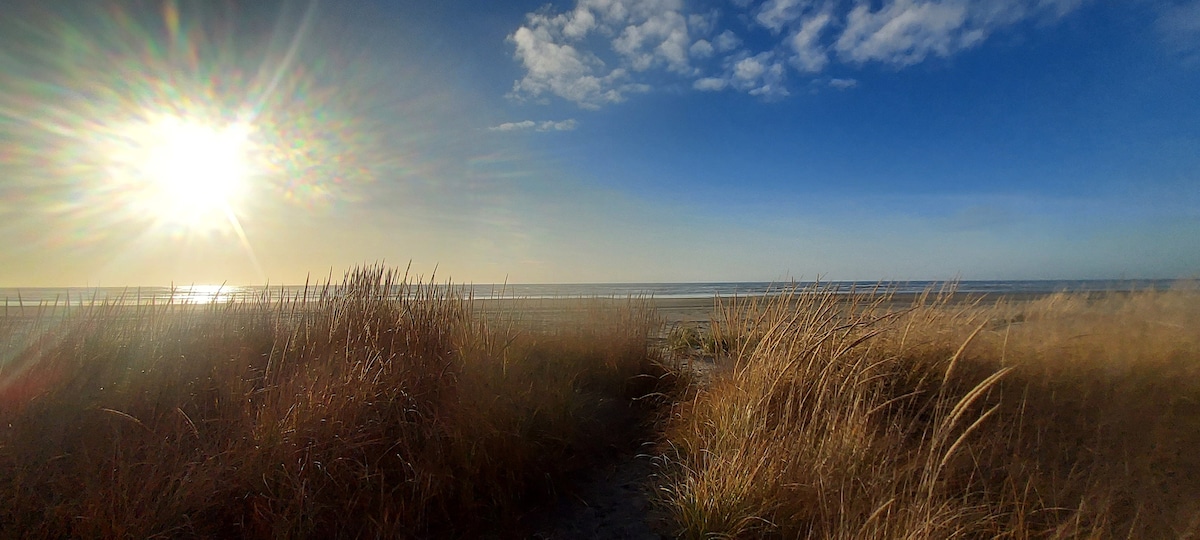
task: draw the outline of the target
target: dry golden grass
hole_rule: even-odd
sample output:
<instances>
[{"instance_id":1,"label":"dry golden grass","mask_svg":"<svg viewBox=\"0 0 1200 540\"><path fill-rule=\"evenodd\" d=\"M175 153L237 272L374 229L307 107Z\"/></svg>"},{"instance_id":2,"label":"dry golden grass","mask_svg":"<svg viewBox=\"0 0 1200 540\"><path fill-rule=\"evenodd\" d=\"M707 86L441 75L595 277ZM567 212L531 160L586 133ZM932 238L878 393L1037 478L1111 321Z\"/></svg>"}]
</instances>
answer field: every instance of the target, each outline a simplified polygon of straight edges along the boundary
<instances>
[{"instance_id":1,"label":"dry golden grass","mask_svg":"<svg viewBox=\"0 0 1200 540\"><path fill-rule=\"evenodd\" d=\"M1035 301L983 305L950 300L950 294L925 296L909 309L894 309L886 295L863 295L841 302L827 289L804 289L774 300L728 305L714 320L711 339L731 351L711 380L678 406L668 429L662 503L676 521L681 538L1174 538L1200 535L1200 294L1192 283L1170 291L1085 295L1057 294Z\"/></svg>"},{"instance_id":2,"label":"dry golden grass","mask_svg":"<svg viewBox=\"0 0 1200 540\"><path fill-rule=\"evenodd\" d=\"M520 535L521 516L581 469L633 440L656 400L640 398L662 389L664 370L648 344L659 323L645 301L586 306L534 333L512 317L479 317L455 288L428 285L381 266L350 271L339 288L322 287L319 300L282 299L203 306L148 306L92 305L66 313L0 318L0 536L110 538L195 537L386 537L471 536L485 530Z\"/></svg>"}]
</instances>

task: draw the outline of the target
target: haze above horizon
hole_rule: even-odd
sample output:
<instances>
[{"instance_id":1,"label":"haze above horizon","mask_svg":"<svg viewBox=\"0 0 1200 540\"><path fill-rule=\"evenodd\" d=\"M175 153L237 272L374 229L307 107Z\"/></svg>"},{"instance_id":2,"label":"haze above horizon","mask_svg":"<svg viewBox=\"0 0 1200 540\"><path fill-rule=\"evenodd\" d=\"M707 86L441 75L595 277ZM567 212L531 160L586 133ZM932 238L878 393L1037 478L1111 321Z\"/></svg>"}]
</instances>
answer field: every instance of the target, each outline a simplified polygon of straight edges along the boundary
<instances>
[{"instance_id":1,"label":"haze above horizon","mask_svg":"<svg viewBox=\"0 0 1200 540\"><path fill-rule=\"evenodd\" d=\"M1200 0L1105 2L1097 0L597 0L490 2L290 1L195 3L156 0L36 3L0 0L0 287L302 283L306 277L382 260L462 283L569 283L833 280L971 280L1188 278L1200 271Z\"/></svg>"}]
</instances>

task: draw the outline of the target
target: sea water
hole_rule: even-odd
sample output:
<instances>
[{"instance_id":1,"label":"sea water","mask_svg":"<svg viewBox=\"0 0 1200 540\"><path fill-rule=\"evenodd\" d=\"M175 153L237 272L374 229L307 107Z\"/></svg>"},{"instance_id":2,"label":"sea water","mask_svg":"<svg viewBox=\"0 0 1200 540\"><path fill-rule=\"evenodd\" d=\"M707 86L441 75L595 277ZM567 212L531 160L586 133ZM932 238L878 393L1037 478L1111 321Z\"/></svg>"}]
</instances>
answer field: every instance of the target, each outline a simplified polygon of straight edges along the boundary
<instances>
[{"instance_id":1,"label":"sea water","mask_svg":"<svg viewBox=\"0 0 1200 540\"><path fill-rule=\"evenodd\" d=\"M322 294L337 294L337 287L272 286L190 285L171 287L85 287L63 288L0 288L0 301L5 306L75 306L96 303L131 305L164 304L208 304L216 302L318 298ZM689 283L589 283L567 284L472 284L451 286L462 294L478 299L505 298L563 298L640 296L658 298L703 298L778 294L791 288L811 286L812 282L695 282ZM996 281L835 281L819 283L839 293L868 292L876 288L901 294L939 290L952 284L958 292L976 294L997 294L1124 291L1169 288L1177 280L1002 280Z\"/></svg>"}]
</instances>

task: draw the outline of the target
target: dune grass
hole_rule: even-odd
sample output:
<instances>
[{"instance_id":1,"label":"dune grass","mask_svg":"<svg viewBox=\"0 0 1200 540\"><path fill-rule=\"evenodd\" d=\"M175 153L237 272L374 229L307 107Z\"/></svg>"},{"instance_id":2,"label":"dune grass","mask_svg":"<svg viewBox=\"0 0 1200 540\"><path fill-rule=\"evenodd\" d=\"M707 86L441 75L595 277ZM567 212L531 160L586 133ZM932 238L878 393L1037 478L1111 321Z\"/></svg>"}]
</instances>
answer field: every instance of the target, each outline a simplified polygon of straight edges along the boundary
<instances>
[{"instance_id":1,"label":"dune grass","mask_svg":"<svg viewBox=\"0 0 1200 540\"><path fill-rule=\"evenodd\" d=\"M673 517L680 538L1180 538L1200 536L1200 292L1192 283L1168 292L1056 294L1031 302L965 303L949 294L924 296L910 307L896 307L886 294L863 294L849 301L826 288L804 289L777 298L725 304L706 339L728 349L709 380L676 406L666 436L662 505Z\"/></svg>"},{"instance_id":2,"label":"dune grass","mask_svg":"<svg viewBox=\"0 0 1200 540\"><path fill-rule=\"evenodd\" d=\"M659 324L650 305L642 301L582 303L576 310L534 331L512 313L481 317L458 289L411 280L403 272L379 266L351 270L339 287L320 286L318 299L287 298L197 306L96 304L64 313L11 315L0 320L0 535L7 537L151 538L156 537L471 537L488 530L519 537L524 514L571 480L573 473L638 440L658 400L650 398L671 382L649 342Z\"/></svg>"},{"instance_id":3,"label":"dune grass","mask_svg":"<svg viewBox=\"0 0 1200 540\"><path fill-rule=\"evenodd\" d=\"M525 517L564 490L578 473L648 437L652 421L662 432L661 505L684 538L1162 538L1200 535L1200 348L1200 293L1192 283L1164 292L1053 295L1031 302L971 303L945 291L901 306L884 292L848 296L819 286L779 296L723 302L707 332L678 330L666 336L666 350L717 357L715 368L696 377L698 361L670 365L652 345L661 327L649 301L586 301L552 316L482 309L453 287L431 285L378 265L349 272L338 287L318 286L314 299L274 298L199 306L96 304L61 312L23 310L0 318L0 537L428 537L525 536Z\"/></svg>"}]
</instances>

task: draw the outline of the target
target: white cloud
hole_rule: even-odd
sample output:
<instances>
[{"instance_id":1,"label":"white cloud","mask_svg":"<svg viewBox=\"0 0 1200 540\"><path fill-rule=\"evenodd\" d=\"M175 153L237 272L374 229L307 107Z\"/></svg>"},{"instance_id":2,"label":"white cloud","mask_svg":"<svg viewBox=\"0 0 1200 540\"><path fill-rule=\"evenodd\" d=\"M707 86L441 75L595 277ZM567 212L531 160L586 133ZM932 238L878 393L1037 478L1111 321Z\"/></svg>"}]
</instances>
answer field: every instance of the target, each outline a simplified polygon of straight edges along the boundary
<instances>
[{"instance_id":1,"label":"white cloud","mask_svg":"<svg viewBox=\"0 0 1200 540\"><path fill-rule=\"evenodd\" d=\"M558 12L551 5L526 15L526 21L507 38L525 73L513 86L510 98L543 102L552 95L591 109L618 102L672 78L690 80L693 89L705 91L731 89L768 97L787 96L787 69L819 84L825 84L819 74L835 62L856 66L875 62L902 68L933 57L948 57L982 43L993 33L1022 21L1053 22L1092 0L765 0L761 2L734 0L725 6L732 14L715 11L688 12L682 0L575 0L574 7ZM1166 39L1200 50L1200 0L1181 0L1164 9L1160 27ZM767 41L744 42L723 19L766 29Z\"/></svg>"},{"instance_id":2,"label":"white cloud","mask_svg":"<svg viewBox=\"0 0 1200 540\"><path fill-rule=\"evenodd\" d=\"M774 32L779 32L788 24L800 17L803 10L810 4L810 0L767 0L762 5L755 19L758 23Z\"/></svg>"},{"instance_id":3,"label":"white cloud","mask_svg":"<svg viewBox=\"0 0 1200 540\"><path fill-rule=\"evenodd\" d=\"M625 27L617 38L612 41L613 49L622 55L635 71L645 71L659 62L664 62L669 69L683 74L689 70L687 50L690 43L686 20L678 11L667 10L661 12L653 13L639 24L631 24Z\"/></svg>"},{"instance_id":4,"label":"white cloud","mask_svg":"<svg viewBox=\"0 0 1200 540\"><path fill-rule=\"evenodd\" d=\"M829 79L829 86L841 90L852 88L858 85L858 81L856 79L836 78Z\"/></svg>"},{"instance_id":5,"label":"white cloud","mask_svg":"<svg viewBox=\"0 0 1200 540\"><path fill-rule=\"evenodd\" d=\"M574 118L560 121L543 121L537 122L530 120L504 123L488 128L489 131L498 131L503 132L533 130L540 132L555 131L569 131L574 130L577 126L577 122Z\"/></svg>"},{"instance_id":6,"label":"white cloud","mask_svg":"<svg viewBox=\"0 0 1200 540\"><path fill-rule=\"evenodd\" d=\"M710 35L715 29L720 14L716 10L703 14L689 14L687 18L689 30L695 35L702 36Z\"/></svg>"},{"instance_id":7,"label":"white cloud","mask_svg":"<svg viewBox=\"0 0 1200 540\"><path fill-rule=\"evenodd\" d=\"M706 77L696 80L693 84L693 88L703 91L719 91L725 89L728 85L728 81L719 77Z\"/></svg>"},{"instance_id":8,"label":"white cloud","mask_svg":"<svg viewBox=\"0 0 1200 540\"><path fill-rule=\"evenodd\" d=\"M753 95L771 98L783 97L790 94L784 86L784 67L771 52L764 52L751 57L742 58L734 62L730 73L729 82L732 87L746 92Z\"/></svg>"},{"instance_id":9,"label":"white cloud","mask_svg":"<svg viewBox=\"0 0 1200 540\"><path fill-rule=\"evenodd\" d=\"M713 44L718 52L729 52L741 46L742 40L730 30L725 30L713 40Z\"/></svg>"},{"instance_id":10,"label":"white cloud","mask_svg":"<svg viewBox=\"0 0 1200 540\"><path fill-rule=\"evenodd\" d=\"M752 81L756 79L766 72L766 66L758 58L745 58L734 64L734 71L733 75L738 79L745 81Z\"/></svg>"},{"instance_id":11,"label":"white cloud","mask_svg":"<svg viewBox=\"0 0 1200 540\"><path fill-rule=\"evenodd\" d=\"M524 120L526 121L503 123L499 125L488 128L491 131L515 131L529 129L534 127L538 124L531 120Z\"/></svg>"},{"instance_id":12,"label":"white cloud","mask_svg":"<svg viewBox=\"0 0 1200 540\"><path fill-rule=\"evenodd\" d=\"M562 24L564 37L571 39L581 39L596 26L596 22L595 17L590 10L580 6L575 11L572 17L567 18Z\"/></svg>"},{"instance_id":13,"label":"white cloud","mask_svg":"<svg viewBox=\"0 0 1200 540\"><path fill-rule=\"evenodd\" d=\"M547 9L527 14L525 23L507 38L515 47L515 57L525 69L525 75L515 83L509 96L516 99L537 98L550 93L586 108L597 108L601 105L623 101L627 94L648 90L648 84L633 81L631 74L662 66L679 74L690 74L688 20L682 11L682 0L579 0L572 11L557 14ZM607 39L617 57L607 63L588 47L596 36Z\"/></svg>"},{"instance_id":14,"label":"white cloud","mask_svg":"<svg viewBox=\"0 0 1200 540\"><path fill-rule=\"evenodd\" d=\"M526 95L536 97L546 93L552 93L586 107L594 107L603 103L620 101L622 97L619 92L611 93L625 73L614 71L602 76L597 76L596 72L604 67L603 62L590 53L578 50L573 45L556 43L555 31L561 32L561 27L552 27L549 21L540 16L530 16L530 27L522 26L508 38L516 45L516 56L522 63L526 71L525 77L514 83L513 94L517 96Z\"/></svg>"},{"instance_id":15,"label":"white cloud","mask_svg":"<svg viewBox=\"0 0 1200 540\"><path fill-rule=\"evenodd\" d=\"M573 118L561 121L545 121L540 123L538 127L538 131L573 131L577 126L577 122Z\"/></svg>"},{"instance_id":16,"label":"white cloud","mask_svg":"<svg viewBox=\"0 0 1200 540\"><path fill-rule=\"evenodd\" d=\"M794 54L790 61L800 72L818 72L824 69L828 62L828 56L824 46L820 42L821 35L833 18L829 13L820 13L805 20L798 31L794 34L788 40Z\"/></svg>"},{"instance_id":17,"label":"white cloud","mask_svg":"<svg viewBox=\"0 0 1200 540\"><path fill-rule=\"evenodd\" d=\"M723 73L718 76L707 76L695 80L692 85L694 89L702 91L720 91L729 88L768 99L773 99L790 95L784 84L786 69L773 52L764 52L753 56L743 53L726 59Z\"/></svg>"}]
</instances>

